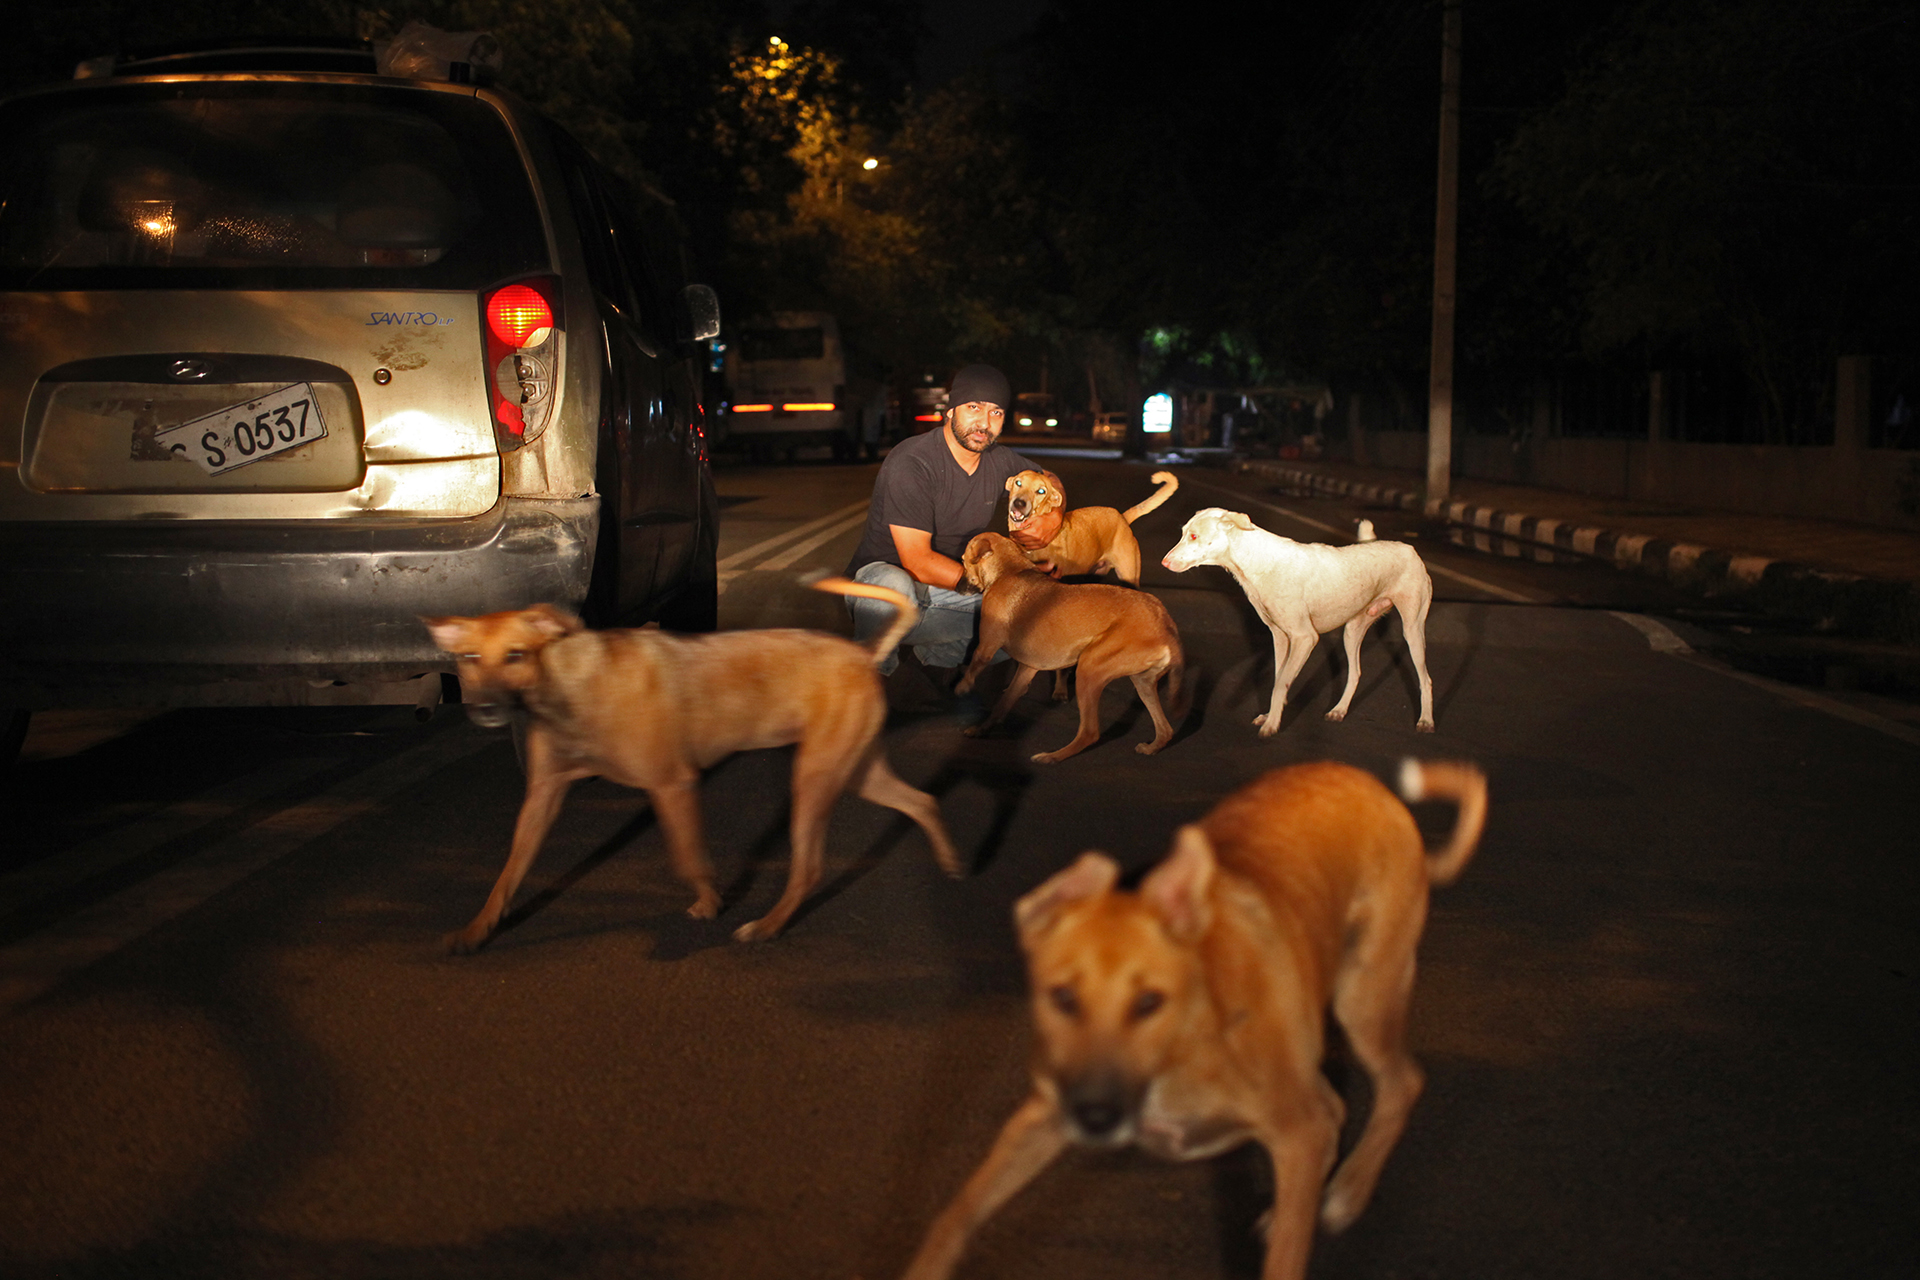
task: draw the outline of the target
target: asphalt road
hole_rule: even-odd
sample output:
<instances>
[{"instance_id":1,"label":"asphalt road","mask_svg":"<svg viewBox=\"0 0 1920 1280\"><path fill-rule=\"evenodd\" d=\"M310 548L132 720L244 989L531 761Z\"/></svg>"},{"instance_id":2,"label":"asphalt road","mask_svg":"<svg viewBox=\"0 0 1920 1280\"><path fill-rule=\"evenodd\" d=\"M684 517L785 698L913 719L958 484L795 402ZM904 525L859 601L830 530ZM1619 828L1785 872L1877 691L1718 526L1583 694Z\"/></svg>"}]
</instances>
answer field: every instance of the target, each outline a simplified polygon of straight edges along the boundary
<instances>
[{"instance_id":1,"label":"asphalt road","mask_svg":"<svg viewBox=\"0 0 1920 1280\"><path fill-rule=\"evenodd\" d=\"M1756 678L1703 656L1684 601L1608 569L1452 548L1441 531L1191 468L1176 499L1139 523L1147 574L1180 625L1200 693L1172 746L1150 759L1129 749L1151 730L1130 689L1109 690L1102 744L1051 768L1027 759L1070 738L1075 714L1034 692L998 737L964 739L944 695L907 663L890 682L889 756L902 776L933 791L974 875L948 881L905 819L849 797L834 812L828 884L777 942L741 947L727 933L777 897L785 861L786 751L735 756L707 776L704 808L728 903L718 922L691 922L643 797L599 781L577 786L503 933L478 956L447 958L436 940L473 914L498 871L521 791L511 747L447 708L426 725L397 710L43 716L9 780L0 878L0 1273L10 1277L884 1277L896 1274L1023 1092L1028 1018L1009 905L1085 848L1149 867L1177 826L1266 768L1331 757L1388 775L1404 754L1473 758L1491 777L1492 814L1478 859L1433 901L1410 1034L1429 1086L1364 1218L1314 1251L1314 1277L1894 1277L1915 1269L1916 1003L1920 731L1885 707ZM1429 636L1439 732L1415 735L1415 691L1395 625L1374 628L1351 717L1324 723L1342 674L1333 640L1315 653L1276 738L1254 734L1271 682L1270 641L1223 570L1168 574L1156 561L1202 505L1227 505L1290 537L1342 539L1363 513L1421 547L1437 583ZM1252 1148L1181 1167L1133 1154L1069 1154L988 1224L961 1271L967 1277L1245 1277L1259 1273L1253 1225L1271 1190L1266 1159ZM841 604L796 584L803 569L844 566L872 466L723 471L723 625L845 625ZM1076 503L1126 506L1148 490L1145 467L1072 458L1057 465Z\"/></svg>"}]
</instances>

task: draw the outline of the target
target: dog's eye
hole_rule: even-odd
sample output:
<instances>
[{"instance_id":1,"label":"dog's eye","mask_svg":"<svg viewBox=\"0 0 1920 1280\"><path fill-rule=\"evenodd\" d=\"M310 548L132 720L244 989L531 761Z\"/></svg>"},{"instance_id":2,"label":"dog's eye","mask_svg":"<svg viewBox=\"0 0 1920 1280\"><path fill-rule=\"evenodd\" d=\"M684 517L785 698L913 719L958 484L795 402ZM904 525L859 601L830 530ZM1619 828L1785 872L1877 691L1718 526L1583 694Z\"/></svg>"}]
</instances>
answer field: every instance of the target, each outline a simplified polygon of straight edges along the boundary
<instances>
[{"instance_id":1,"label":"dog's eye","mask_svg":"<svg viewBox=\"0 0 1920 1280\"><path fill-rule=\"evenodd\" d=\"M1058 1011L1067 1017L1077 1017L1081 1008L1076 995L1070 987L1062 985L1051 988L1048 993L1051 1001Z\"/></svg>"},{"instance_id":2,"label":"dog's eye","mask_svg":"<svg viewBox=\"0 0 1920 1280\"><path fill-rule=\"evenodd\" d=\"M1162 1007L1165 999L1162 992L1151 990L1146 990L1139 993L1134 999L1129 1011L1131 1018L1137 1021L1152 1015Z\"/></svg>"},{"instance_id":3,"label":"dog's eye","mask_svg":"<svg viewBox=\"0 0 1920 1280\"><path fill-rule=\"evenodd\" d=\"M527 653L522 649L517 648L508 651L505 657L505 662L510 665L519 663L525 659Z\"/></svg>"},{"instance_id":4,"label":"dog's eye","mask_svg":"<svg viewBox=\"0 0 1920 1280\"><path fill-rule=\"evenodd\" d=\"M476 652L456 654L456 661L463 663L474 663L480 661L480 655Z\"/></svg>"}]
</instances>

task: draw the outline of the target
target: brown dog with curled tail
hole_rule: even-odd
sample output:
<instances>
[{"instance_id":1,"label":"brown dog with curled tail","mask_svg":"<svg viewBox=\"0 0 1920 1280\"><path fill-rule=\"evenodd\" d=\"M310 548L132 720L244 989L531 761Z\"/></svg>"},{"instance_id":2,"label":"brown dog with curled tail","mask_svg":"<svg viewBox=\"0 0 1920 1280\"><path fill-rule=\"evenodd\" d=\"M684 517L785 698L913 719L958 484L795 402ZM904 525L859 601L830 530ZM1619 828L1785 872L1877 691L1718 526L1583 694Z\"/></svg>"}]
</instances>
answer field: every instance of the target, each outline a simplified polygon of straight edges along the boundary
<instances>
[{"instance_id":1,"label":"brown dog with curled tail","mask_svg":"<svg viewBox=\"0 0 1920 1280\"><path fill-rule=\"evenodd\" d=\"M1180 486L1172 472L1155 472L1150 479L1160 487L1152 495L1124 511L1109 507L1066 508L1066 498L1060 478L1050 471L1025 470L1006 480L1009 531L1032 563L1055 576L1076 576L1106 571L1130 585L1138 586L1142 555L1130 524L1161 506Z\"/></svg>"},{"instance_id":2,"label":"brown dog with curled tail","mask_svg":"<svg viewBox=\"0 0 1920 1280\"><path fill-rule=\"evenodd\" d=\"M1194 1161L1257 1140L1271 1155L1275 1185L1263 1280L1301 1280L1317 1226L1337 1233L1360 1216L1423 1088L1423 1073L1406 1048L1408 1010L1430 886L1450 883L1473 854L1485 821L1488 788L1482 771L1467 762L1408 760L1398 779L1405 801L1443 800L1458 806L1453 832L1440 847L1428 850L1407 806L1370 773L1328 761L1273 770L1233 793L1174 837L1172 851L1134 892L1118 888L1119 864L1090 852L1018 901L1014 914L1029 970L1035 1034L1031 1094L1006 1123L985 1160L933 1224L906 1274L907 1280L946 1280L978 1226L1071 1145L1110 1149L1133 1145L1166 1159ZM1368 1119L1344 1160L1338 1151L1346 1106L1322 1070L1330 1015L1372 1085Z\"/></svg>"}]
</instances>

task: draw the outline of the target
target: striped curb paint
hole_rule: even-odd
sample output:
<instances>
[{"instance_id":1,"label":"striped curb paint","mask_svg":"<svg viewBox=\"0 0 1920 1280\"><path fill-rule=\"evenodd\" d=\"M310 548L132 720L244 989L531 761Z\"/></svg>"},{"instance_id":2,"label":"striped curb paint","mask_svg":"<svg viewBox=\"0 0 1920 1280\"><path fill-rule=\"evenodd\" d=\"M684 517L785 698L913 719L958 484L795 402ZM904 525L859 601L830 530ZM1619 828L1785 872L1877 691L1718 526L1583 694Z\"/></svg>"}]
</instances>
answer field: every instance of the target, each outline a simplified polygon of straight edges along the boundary
<instances>
[{"instance_id":1,"label":"striped curb paint","mask_svg":"<svg viewBox=\"0 0 1920 1280\"><path fill-rule=\"evenodd\" d=\"M1847 630L1864 631L1903 643L1920 643L1920 585L1886 581L1764 556L1748 555L1650 535L1587 526L1457 501L1426 500L1417 491L1346 480L1301 468L1262 460L1240 460L1235 469L1321 494L1354 498L1424 514L1457 525L1605 561L1667 579L1676 585L1708 595L1758 592L1777 605L1829 619Z\"/></svg>"}]
</instances>

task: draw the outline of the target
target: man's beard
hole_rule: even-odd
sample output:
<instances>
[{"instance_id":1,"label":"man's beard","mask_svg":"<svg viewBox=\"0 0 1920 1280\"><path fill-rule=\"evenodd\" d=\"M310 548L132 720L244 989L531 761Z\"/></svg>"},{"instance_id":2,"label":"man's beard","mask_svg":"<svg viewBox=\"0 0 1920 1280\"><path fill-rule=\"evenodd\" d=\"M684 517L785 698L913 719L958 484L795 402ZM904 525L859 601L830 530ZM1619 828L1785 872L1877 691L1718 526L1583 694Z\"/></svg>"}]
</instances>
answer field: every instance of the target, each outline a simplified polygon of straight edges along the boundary
<instances>
[{"instance_id":1,"label":"man's beard","mask_svg":"<svg viewBox=\"0 0 1920 1280\"><path fill-rule=\"evenodd\" d=\"M993 444L994 438L989 428L982 426L977 429L987 438L984 443L976 447L968 440L968 432L964 431L956 418L951 418L948 425L950 437L960 447L976 454L983 453L985 449Z\"/></svg>"}]
</instances>

